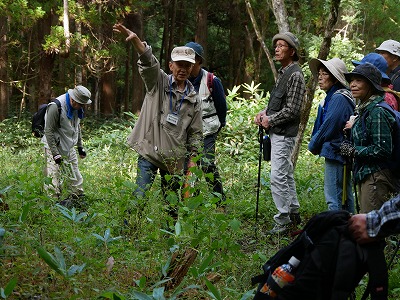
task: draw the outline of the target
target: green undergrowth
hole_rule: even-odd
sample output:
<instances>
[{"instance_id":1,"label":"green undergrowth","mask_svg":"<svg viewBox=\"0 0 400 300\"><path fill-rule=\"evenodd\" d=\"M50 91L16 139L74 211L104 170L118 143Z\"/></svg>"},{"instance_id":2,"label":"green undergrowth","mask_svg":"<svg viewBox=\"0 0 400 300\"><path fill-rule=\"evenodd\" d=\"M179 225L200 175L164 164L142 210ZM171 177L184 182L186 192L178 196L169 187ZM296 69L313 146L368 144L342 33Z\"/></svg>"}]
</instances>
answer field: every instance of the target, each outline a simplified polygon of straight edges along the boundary
<instances>
[{"instance_id":1,"label":"green undergrowth","mask_svg":"<svg viewBox=\"0 0 400 300\"><path fill-rule=\"evenodd\" d=\"M135 185L137 154L126 146L126 138L137 119L130 114L109 120L89 118L82 122L85 145L88 155L80 164L88 207L85 211L67 210L43 192L43 183L49 179L43 176L44 154L39 140L30 136L28 119L8 119L0 124L0 131L2 138L0 151L1 171L0 192L2 196L0 203L0 297L11 299L242 299L252 299L255 287L250 285L250 279L261 272L261 265L278 250L292 241L292 236L270 237L266 233L273 225L274 206L269 187L269 163L262 161L260 187L257 182L259 145L257 139L258 130L252 122L254 114L265 106L265 96L250 85L246 90L252 90L250 100L235 96L227 99L230 109L227 126L220 133L217 145L217 159L227 196L226 210L216 207L218 198L209 191L203 174L196 168L192 172L199 177L195 187L200 191L185 199L177 199L175 195L168 196L168 202L179 210L179 220L173 223L166 210L167 205L161 195L159 177L144 199L134 199L132 195ZM314 214L326 209L323 194L323 161L306 151L307 137L302 146L295 174L303 224ZM166 289L172 256L183 254L193 248L197 256L180 285L172 289ZM391 295L399 295L399 271L395 260L395 267L391 274ZM257 224L256 219L257 192L259 188Z\"/></svg>"}]
</instances>

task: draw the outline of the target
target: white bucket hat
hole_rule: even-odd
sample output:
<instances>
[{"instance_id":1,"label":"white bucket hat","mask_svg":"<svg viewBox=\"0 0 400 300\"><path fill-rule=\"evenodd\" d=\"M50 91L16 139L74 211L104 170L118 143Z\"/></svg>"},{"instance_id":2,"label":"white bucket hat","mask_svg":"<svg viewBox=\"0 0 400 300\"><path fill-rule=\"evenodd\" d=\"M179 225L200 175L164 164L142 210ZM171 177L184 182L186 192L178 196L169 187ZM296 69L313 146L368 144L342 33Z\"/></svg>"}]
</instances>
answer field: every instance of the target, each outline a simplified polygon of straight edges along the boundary
<instances>
[{"instance_id":1,"label":"white bucket hat","mask_svg":"<svg viewBox=\"0 0 400 300\"><path fill-rule=\"evenodd\" d=\"M329 60L325 61L325 60L313 58L314 59L311 59L309 63L310 69L312 73L315 78L318 78L318 69L320 68L321 64L340 82L343 86L348 87L348 83L345 78L344 73L347 73L348 71L345 64L341 59L337 58L333 58Z\"/></svg>"},{"instance_id":2,"label":"white bucket hat","mask_svg":"<svg viewBox=\"0 0 400 300\"><path fill-rule=\"evenodd\" d=\"M91 94L91 92L85 87L81 85L77 85L74 89L70 89L69 88L68 93L73 100L80 104L84 104L83 105L92 103L91 98L90 100Z\"/></svg>"},{"instance_id":3,"label":"white bucket hat","mask_svg":"<svg viewBox=\"0 0 400 300\"><path fill-rule=\"evenodd\" d=\"M400 44L398 41L392 40L387 40L383 42L382 43L379 47L375 49L376 52L381 51L386 51L396 56L399 56L400 58Z\"/></svg>"}]
</instances>

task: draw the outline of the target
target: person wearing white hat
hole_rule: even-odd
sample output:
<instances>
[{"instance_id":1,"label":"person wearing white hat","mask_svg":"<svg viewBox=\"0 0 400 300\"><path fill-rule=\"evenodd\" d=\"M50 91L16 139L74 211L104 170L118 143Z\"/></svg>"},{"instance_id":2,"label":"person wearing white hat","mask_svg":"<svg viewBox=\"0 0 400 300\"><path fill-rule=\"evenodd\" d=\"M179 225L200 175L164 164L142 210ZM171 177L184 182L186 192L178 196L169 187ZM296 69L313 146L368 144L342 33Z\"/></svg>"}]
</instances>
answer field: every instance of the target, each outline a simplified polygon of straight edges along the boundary
<instances>
[{"instance_id":1,"label":"person wearing white hat","mask_svg":"<svg viewBox=\"0 0 400 300\"><path fill-rule=\"evenodd\" d=\"M271 172L270 176L271 194L278 212L274 216L274 227L267 233L272 234L283 234L288 232L291 224L298 225L301 221L299 211L300 205L297 197L296 186L294 178L294 168L291 158L295 144L300 122L301 109L305 94L305 82L303 73L298 63L299 57L299 41L293 33L289 32L283 32L275 35L272 40L275 50L275 60L281 64L278 78L274 87L270 94L270 98L267 107L256 115L254 119L255 124L261 126L269 132L271 141Z\"/></svg>"},{"instance_id":2,"label":"person wearing white hat","mask_svg":"<svg viewBox=\"0 0 400 300\"><path fill-rule=\"evenodd\" d=\"M168 176L171 175L183 175L185 160L188 160L188 169L197 165L193 160L202 144L202 126L201 101L193 86L188 79L195 62L195 52L192 48L183 46L175 47L172 51L169 66L171 74L167 74L161 69L158 61L152 53L152 48L146 43L141 41L138 35L121 24L114 24L113 30L126 36L126 41L131 41L139 56L138 65L139 71L146 88L146 93L139 117L128 139L128 145L139 154L136 181L137 187L133 193L136 202L141 203L154 181L159 169L161 177L161 186L164 198L172 191L179 197L180 184L178 180L180 176ZM177 219L177 208L169 204L169 215Z\"/></svg>"},{"instance_id":3,"label":"person wearing white hat","mask_svg":"<svg viewBox=\"0 0 400 300\"><path fill-rule=\"evenodd\" d=\"M377 49L376 47L375 51L383 56L387 62L388 66L388 74L392 82L393 86L393 90L400 92L400 42L393 40L385 40Z\"/></svg>"},{"instance_id":4,"label":"person wearing white hat","mask_svg":"<svg viewBox=\"0 0 400 300\"><path fill-rule=\"evenodd\" d=\"M45 184L45 189L53 192L53 194L59 198L63 195L63 188L68 193L67 197L58 203L69 208L73 207L82 208L86 205L84 199L83 178L79 170L77 154L74 147L77 146L79 156L83 159L87 156L83 146L80 122L84 115L83 105L91 104L91 93L85 86L79 85L56 98L60 103L61 107L60 114L56 102L50 102L47 108L45 119L45 126L44 135L41 141L44 145L47 163L45 175L52 178L52 185ZM64 181L68 183L68 187L61 187Z\"/></svg>"},{"instance_id":5,"label":"person wearing white hat","mask_svg":"<svg viewBox=\"0 0 400 300\"><path fill-rule=\"evenodd\" d=\"M347 71L345 64L340 58L334 58L326 60L312 58L309 63L311 71L315 79L317 79L319 86L327 95L319 106L317 117L314 126L311 139L308 145L309 151L314 154L325 158L324 182L324 193L326 202L329 210L339 210L343 208L354 214L354 199L352 191L351 176L350 167L346 167L347 162L345 157L341 156L338 152L341 143L345 138L343 129L350 116L354 114L355 102L344 76Z\"/></svg>"}]
</instances>

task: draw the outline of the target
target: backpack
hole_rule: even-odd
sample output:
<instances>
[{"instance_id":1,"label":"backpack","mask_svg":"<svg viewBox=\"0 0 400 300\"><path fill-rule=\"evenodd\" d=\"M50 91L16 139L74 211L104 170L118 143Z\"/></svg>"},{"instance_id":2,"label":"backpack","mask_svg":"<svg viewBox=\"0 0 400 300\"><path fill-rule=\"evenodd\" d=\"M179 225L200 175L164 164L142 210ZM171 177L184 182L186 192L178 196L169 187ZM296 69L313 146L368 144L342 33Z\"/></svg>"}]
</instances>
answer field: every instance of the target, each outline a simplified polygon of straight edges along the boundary
<instances>
[{"instance_id":1,"label":"backpack","mask_svg":"<svg viewBox=\"0 0 400 300\"><path fill-rule=\"evenodd\" d=\"M45 122L45 116L49 102L48 104L44 104L40 105L38 111L33 114L31 123L32 125L32 135L38 138L42 138L44 136ZM58 109L59 117L61 113L61 104L59 100L58 99L54 99L50 102L52 102L56 103ZM60 126L60 116L58 122L59 128Z\"/></svg>"},{"instance_id":2,"label":"backpack","mask_svg":"<svg viewBox=\"0 0 400 300\"><path fill-rule=\"evenodd\" d=\"M345 300L354 297L354 291L365 274L369 273L368 287L362 299L366 299L371 291L371 299L387 299L388 287L388 279L387 268L383 250L384 242L375 242L362 246L357 244L348 234L347 227L350 214L344 211L326 211L313 216L306 224L301 232L292 243L280 250L263 265L263 274L252 278L252 285L259 283L254 300L273 299L260 291L267 280L269 275L279 266L287 263L293 255L301 261L294 274L295 280L277 291L277 300L292 300L296 299L313 300Z\"/></svg>"},{"instance_id":3,"label":"backpack","mask_svg":"<svg viewBox=\"0 0 400 300\"><path fill-rule=\"evenodd\" d=\"M391 160L388 162L384 162L380 164L382 168L387 168L391 170L395 175L400 176L400 112L393 109L389 104L384 101L381 102L376 105L385 109L395 118L395 122L393 127L392 138L393 147ZM368 114L364 114L362 118L362 125L365 129L365 120Z\"/></svg>"}]
</instances>

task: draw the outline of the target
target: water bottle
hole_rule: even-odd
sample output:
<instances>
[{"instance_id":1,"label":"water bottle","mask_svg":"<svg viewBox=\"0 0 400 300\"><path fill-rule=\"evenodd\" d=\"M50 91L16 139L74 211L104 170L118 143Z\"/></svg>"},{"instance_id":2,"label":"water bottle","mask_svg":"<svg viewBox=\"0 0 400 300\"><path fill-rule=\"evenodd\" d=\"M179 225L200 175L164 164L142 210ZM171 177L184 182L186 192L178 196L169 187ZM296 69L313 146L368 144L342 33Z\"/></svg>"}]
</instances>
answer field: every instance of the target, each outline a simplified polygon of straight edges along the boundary
<instances>
[{"instance_id":1,"label":"water bottle","mask_svg":"<svg viewBox=\"0 0 400 300\"><path fill-rule=\"evenodd\" d=\"M295 278L294 273L296 269L300 262L296 257L292 256L287 264L284 264L276 268L272 274L268 277L267 281L260 290L261 293L268 295L272 298L276 298L280 290L289 283L293 282Z\"/></svg>"}]
</instances>

